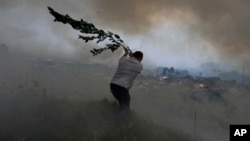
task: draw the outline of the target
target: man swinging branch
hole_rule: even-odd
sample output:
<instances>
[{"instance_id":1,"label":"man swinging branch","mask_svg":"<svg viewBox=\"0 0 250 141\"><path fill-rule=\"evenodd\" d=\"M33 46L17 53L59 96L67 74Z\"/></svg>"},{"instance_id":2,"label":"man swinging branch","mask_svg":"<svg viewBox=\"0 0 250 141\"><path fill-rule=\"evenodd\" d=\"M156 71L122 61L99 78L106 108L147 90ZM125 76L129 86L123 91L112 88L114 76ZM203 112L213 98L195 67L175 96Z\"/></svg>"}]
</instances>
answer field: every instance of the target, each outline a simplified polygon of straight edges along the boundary
<instances>
[{"instance_id":1,"label":"man swinging branch","mask_svg":"<svg viewBox=\"0 0 250 141\"><path fill-rule=\"evenodd\" d=\"M119 59L119 63L116 71L111 81L110 85L110 89L113 95L119 103L121 110L127 110L129 109L130 101L130 96L129 91L133 84L133 82L135 79L141 72L143 68L141 62L143 58L143 54L141 51L137 51L133 53L129 52L129 51L127 48L123 47L123 48L125 52L123 56Z\"/></svg>"}]
</instances>

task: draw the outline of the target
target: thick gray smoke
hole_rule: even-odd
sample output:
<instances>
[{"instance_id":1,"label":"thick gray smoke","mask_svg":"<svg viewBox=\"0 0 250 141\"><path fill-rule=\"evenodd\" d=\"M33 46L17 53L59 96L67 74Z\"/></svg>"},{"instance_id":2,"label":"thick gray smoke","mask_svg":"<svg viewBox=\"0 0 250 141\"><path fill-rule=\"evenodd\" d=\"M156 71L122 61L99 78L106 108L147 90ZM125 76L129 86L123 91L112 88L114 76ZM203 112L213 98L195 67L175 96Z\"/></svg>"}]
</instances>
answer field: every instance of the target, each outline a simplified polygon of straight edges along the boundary
<instances>
[{"instance_id":1,"label":"thick gray smoke","mask_svg":"<svg viewBox=\"0 0 250 141\"><path fill-rule=\"evenodd\" d=\"M249 43L250 27L249 29L250 6L248 1L240 0L241 1L218 0L205 1L193 0L178 1L168 0L156 0L152 1L148 0L139 0L135 1L131 0L124 1L110 0L111 1L94 0L93 2L100 14L98 18L101 18L106 23L110 25L134 34L140 33L144 34L153 30L163 24L175 21L179 27L186 27L185 32L190 32L187 37L192 38L192 34L193 34L208 42L213 51L219 56L219 60L222 60L228 63L229 62L239 63L243 66L249 66L249 58L250 50ZM200 44L196 44L197 40L189 39L182 44L193 44L188 46L192 55L192 49L196 50L199 49ZM194 53L203 53L198 50ZM207 46L204 51L206 52ZM164 34L168 36L168 33ZM185 52L188 49L184 49Z\"/></svg>"},{"instance_id":2,"label":"thick gray smoke","mask_svg":"<svg viewBox=\"0 0 250 141\"><path fill-rule=\"evenodd\" d=\"M134 50L138 49L144 51L145 55L145 59L144 63L147 65L161 65L179 67L198 67L202 64L208 62L218 62L235 69L244 66L249 69L249 53L250 51L248 38L250 33L249 24L250 14L248 1L213 0L209 1L187 0L183 1L163 0L139 0L135 1L131 0L111 0L107 1L99 0L93 0L79 1L73 0L69 1L29 0L5 0L0 2L1 8L0 17L1 21L0 30L0 41L14 48L27 53L49 56L60 56L90 61L94 60L99 61L103 60L107 63L113 63L113 57L118 57L120 53L111 54L107 53L101 56L93 58L88 51L97 44L87 44L77 39L78 32L74 31L67 25L63 25L60 23L54 23L52 17L45 7L50 6L56 10L63 14L68 14L77 19L83 18L87 21L94 23L98 27L120 34L129 46Z\"/></svg>"},{"instance_id":3,"label":"thick gray smoke","mask_svg":"<svg viewBox=\"0 0 250 141\"><path fill-rule=\"evenodd\" d=\"M243 84L249 84L249 77L245 77L246 73L250 74L249 22L250 18L250 2L243 0L232 1L228 0L185 0L181 1L173 0L62 0L0 0L0 48L3 42L9 49L9 53L3 54L0 49L0 89L0 141L14 140L110 140L102 137L107 134L118 138L114 140L120 140L121 135L131 133L132 138L124 138L124 140L138 140L141 135L144 139L140 140L157 140L159 136L152 136L151 130L161 133L169 138L164 140L190 140L184 135L188 134L193 139L201 141L216 140L224 141L229 140L228 131L229 124L249 124L250 115L249 110L249 86L235 84L234 81L221 81L216 78L209 78L199 81L188 77L168 79L161 81L155 77L147 76L148 71L137 78L131 91L131 109L154 122L170 128L167 133L162 129L155 130L138 117L140 122L135 121L136 128L128 128L127 132L110 126L113 121L109 119L110 106L115 100L109 90L109 83L116 68L106 66L113 65L117 66L117 58L123 53L121 48L116 53L107 52L95 57L88 51L94 47L103 47L94 43L86 43L78 38L79 32L75 31L68 25L53 22L53 18L46 7L49 6L63 14L67 14L76 19L82 18L102 29L119 34L128 46L133 50L143 50L145 58L143 62L144 68L154 68L158 66L171 67L190 70L195 69L202 77L206 71L196 70L200 68L204 70L212 69L213 76L220 73L226 78L235 78ZM108 104L100 102L105 96L108 100ZM95 101L89 106L83 102ZM239 72L229 72L234 69ZM148 136L155 137L154 139L148 138ZM224 74L222 69L227 70ZM136 133L139 137L135 138Z\"/></svg>"},{"instance_id":4,"label":"thick gray smoke","mask_svg":"<svg viewBox=\"0 0 250 141\"><path fill-rule=\"evenodd\" d=\"M208 39L218 47L221 52L229 55L240 56L245 52L249 53L250 48L248 47L249 43L248 37L250 33L249 24L250 10L248 1L239 0L241 1L217 0L206 1L190 0L181 1L165 0L157 0L153 1L147 0L139 0L135 1L131 0L124 1L110 0L111 1L93 0L94 4L98 10L100 14L98 18L102 18L105 23L118 26L120 28L127 30L136 34L140 32L144 33L166 22L174 20L183 26L187 26L191 28L190 30Z\"/></svg>"}]
</instances>

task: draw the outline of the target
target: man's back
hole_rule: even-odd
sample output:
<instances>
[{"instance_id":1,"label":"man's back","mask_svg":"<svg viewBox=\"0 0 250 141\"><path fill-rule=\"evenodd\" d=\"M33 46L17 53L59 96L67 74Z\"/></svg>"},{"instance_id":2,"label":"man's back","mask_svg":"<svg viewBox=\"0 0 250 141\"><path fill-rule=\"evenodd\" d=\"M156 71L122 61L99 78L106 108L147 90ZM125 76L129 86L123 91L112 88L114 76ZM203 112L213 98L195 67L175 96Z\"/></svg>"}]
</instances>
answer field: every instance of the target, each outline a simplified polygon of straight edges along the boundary
<instances>
[{"instance_id":1,"label":"man's back","mask_svg":"<svg viewBox=\"0 0 250 141\"><path fill-rule=\"evenodd\" d=\"M111 81L111 83L121 86L125 88L130 89L132 87L134 79L138 76L137 75L141 73L142 69L143 68L141 63L133 57L130 57L122 56L119 61L119 64L116 72Z\"/></svg>"}]
</instances>

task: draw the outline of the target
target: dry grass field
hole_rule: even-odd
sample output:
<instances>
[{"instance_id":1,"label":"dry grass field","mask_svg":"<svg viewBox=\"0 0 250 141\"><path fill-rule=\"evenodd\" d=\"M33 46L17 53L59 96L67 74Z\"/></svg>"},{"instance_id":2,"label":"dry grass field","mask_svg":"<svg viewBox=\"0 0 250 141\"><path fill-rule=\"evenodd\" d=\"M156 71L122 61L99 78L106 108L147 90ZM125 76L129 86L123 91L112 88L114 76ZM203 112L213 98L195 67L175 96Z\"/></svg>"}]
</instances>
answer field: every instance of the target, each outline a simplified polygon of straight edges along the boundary
<instances>
[{"instance_id":1,"label":"dry grass field","mask_svg":"<svg viewBox=\"0 0 250 141\"><path fill-rule=\"evenodd\" d=\"M102 141L106 140L113 141L119 140L126 141L163 141L167 140L178 141L210 141L212 140L225 141L229 140L229 124L250 124L250 118L249 87L227 82L220 82L220 88L211 88L195 87L198 85L194 81L184 78L180 80L171 82L165 81L161 81L151 76L140 76L135 82L134 87L130 90L131 98L131 112L130 119L126 122L117 124L117 104L111 94L109 88L109 82L115 69L96 64L78 64L73 61L65 60L55 64L51 63L34 63L34 58L19 56L10 56L0 59L0 141L7 141L71 141L89 140L98 141Z\"/></svg>"}]
</instances>

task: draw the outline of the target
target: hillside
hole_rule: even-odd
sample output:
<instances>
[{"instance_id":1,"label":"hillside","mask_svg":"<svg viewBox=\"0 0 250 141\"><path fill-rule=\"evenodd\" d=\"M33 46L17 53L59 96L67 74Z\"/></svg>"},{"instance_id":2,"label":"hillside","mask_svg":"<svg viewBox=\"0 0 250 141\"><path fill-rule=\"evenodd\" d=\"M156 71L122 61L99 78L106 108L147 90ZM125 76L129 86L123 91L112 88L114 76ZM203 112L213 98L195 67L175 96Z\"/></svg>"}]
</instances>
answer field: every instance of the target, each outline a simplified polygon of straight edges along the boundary
<instances>
[{"instance_id":1,"label":"hillside","mask_svg":"<svg viewBox=\"0 0 250 141\"><path fill-rule=\"evenodd\" d=\"M8 140L12 141L20 140L24 141L35 140L57 140L61 141L74 140L141 140L145 141L150 140L166 140L181 141L194 140L205 141L216 140L225 141L229 140L229 124L249 124L250 120L250 116L249 112L250 105L248 101L250 97L249 92L249 87L226 81L203 81L194 79L191 77L175 77L165 80L160 80L155 77L147 75L142 75L138 77L131 91L131 118L128 123L120 124L115 123L117 105L109 90L109 82L115 69L96 64L83 64L68 60L64 60L50 59L37 63L37 59L20 56L12 56L1 60L0 97L0 140Z\"/></svg>"}]
</instances>

